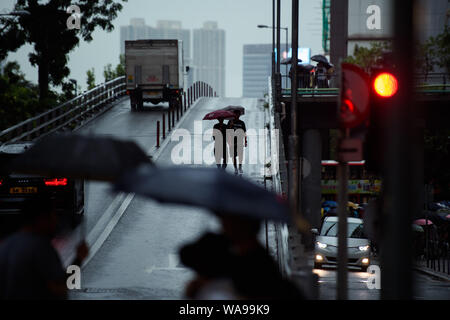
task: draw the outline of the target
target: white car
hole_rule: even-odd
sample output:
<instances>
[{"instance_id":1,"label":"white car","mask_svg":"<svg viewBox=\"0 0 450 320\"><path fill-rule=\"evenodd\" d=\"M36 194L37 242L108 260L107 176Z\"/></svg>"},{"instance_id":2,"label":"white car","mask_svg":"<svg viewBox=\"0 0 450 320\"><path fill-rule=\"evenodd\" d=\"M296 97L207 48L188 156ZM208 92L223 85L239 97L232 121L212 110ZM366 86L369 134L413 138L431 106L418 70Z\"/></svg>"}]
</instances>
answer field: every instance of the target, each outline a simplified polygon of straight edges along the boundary
<instances>
[{"instance_id":1,"label":"white car","mask_svg":"<svg viewBox=\"0 0 450 320\"><path fill-rule=\"evenodd\" d=\"M320 234L317 229L310 230L316 235L314 263L314 268L321 268L324 264L337 265L338 249L338 217L326 217L322 225L320 232ZM369 266L371 250L369 241L363 233L363 220L361 219L348 217L347 220L347 226L348 236L347 240L348 256L348 265L351 266L359 267L365 272Z\"/></svg>"}]
</instances>

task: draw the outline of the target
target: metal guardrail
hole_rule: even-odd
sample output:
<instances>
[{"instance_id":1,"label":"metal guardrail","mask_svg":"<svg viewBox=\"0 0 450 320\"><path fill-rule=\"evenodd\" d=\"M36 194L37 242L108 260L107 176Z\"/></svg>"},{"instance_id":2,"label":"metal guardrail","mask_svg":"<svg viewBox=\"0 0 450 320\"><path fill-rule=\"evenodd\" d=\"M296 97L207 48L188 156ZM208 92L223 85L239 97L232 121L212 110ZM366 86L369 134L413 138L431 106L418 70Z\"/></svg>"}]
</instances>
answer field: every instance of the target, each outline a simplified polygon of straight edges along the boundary
<instances>
[{"instance_id":1,"label":"metal guardrail","mask_svg":"<svg viewBox=\"0 0 450 320\"><path fill-rule=\"evenodd\" d=\"M24 140L29 141L46 135L66 127L77 124L89 118L106 107L113 101L125 94L126 88L125 75L102 84L58 106L6 129L0 132L0 144L9 143Z\"/></svg>"},{"instance_id":2,"label":"metal guardrail","mask_svg":"<svg viewBox=\"0 0 450 320\"><path fill-rule=\"evenodd\" d=\"M414 77L416 92L423 94L450 94L450 75L443 73L431 73L427 75L421 74L416 74ZM321 88L313 86L313 78L307 77L306 83L311 81L311 85L307 87L301 87L297 89L297 94L300 95L322 96L323 95L339 95L339 88L335 87L325 88ZM291 96L291 88L282 88L281 91L282 96ZM340 75L334 73L328 81L330 86L336 83L335 79ZM288 78L288 76L283 76Z\"/></svg>"}]
</instances>

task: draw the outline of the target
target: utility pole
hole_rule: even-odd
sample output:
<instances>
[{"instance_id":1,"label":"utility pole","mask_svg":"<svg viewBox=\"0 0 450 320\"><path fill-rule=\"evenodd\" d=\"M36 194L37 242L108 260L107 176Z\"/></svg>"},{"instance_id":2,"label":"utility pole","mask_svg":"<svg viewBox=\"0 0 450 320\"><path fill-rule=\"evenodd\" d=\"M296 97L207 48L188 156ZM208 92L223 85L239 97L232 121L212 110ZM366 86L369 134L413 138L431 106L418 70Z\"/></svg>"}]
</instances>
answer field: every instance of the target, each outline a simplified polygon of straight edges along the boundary
<instances>
[{"instance_id":1,"label":"utility pole","mask_svg":"<svg viewBox=\"0 0 450 320\"><path fill-rule=\"evenodd\" d=\"M289 138L289 158L288 162L289 170L289 198L292 209L295 215L299 214L300 190L299 177L299 151L300 149L298 132L297 103L297 85L298 81L297 76L297 72L292 72L291 89L291 111L290 109L291 130ZM298 18L299 0L292 0L292 49L291 70L297 70L298 50Z\"/></svg>"},{"instance_id":2,"label":"utility pole","mask_svg":"<svg viewBox=\"0 0 450 320\"><path fill-rule=\"evenodd\" d=\"M272 28L272 83L274 83L274 79L276 71L275 62L275 30L276 29ZM272 0L272 26L275 26L275 9L276 11L275 4L275 0Z\"/></svg>"}]
</instances>

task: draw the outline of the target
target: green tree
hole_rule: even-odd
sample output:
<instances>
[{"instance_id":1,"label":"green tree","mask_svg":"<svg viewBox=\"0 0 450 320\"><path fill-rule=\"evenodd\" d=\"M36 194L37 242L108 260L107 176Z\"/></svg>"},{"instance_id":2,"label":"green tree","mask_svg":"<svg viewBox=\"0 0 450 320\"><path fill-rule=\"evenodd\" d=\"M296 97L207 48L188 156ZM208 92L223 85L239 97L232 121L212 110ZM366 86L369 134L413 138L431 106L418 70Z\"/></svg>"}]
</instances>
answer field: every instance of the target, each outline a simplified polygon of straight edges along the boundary
<instances>
[{"instance_id":1,"label":"green tree","mask_svg":"<svg viewBox=\"0 0 450 320\"><path fill-rule=\"evenodd\" d=\"M116 78L116 74L115 72L112 68L112 64L108 63L104 68L103 74L105 79L105 82L107 82Z\"/></svg>"},{"instance_id":2,"label":"green tree","mask_svg":"<svg viewBox=\"0 0 450 320\"><path fill-rule=\"evenodd\" d=\"M125 58L124 54L121 54L119 58L120 62L119 63L116 67L115 72L116 77L124 76L125 74Z\"/></svg>"},{"instance_id":3,"label":"green tree","mask_svg":"<svg viewBox=\"0 0 450 320\"><path fill-rule=\"evenodd\" d=\"M446 25L442 33L438 34L436 37L432 37L427 41L427 45L430 51L430 55L435 59L435 61L439 67L445 69L446 73L450 75L450 27Z\"/></svg>"},{"instance_id":4,"label":"green tree","mask_svg":"<svg viewBox=\"0 0 450 320\"><path fill-rule=\"evenodd\" d=\"M17 62L9 62L4 66L3 71L0 75L0 130L3 130L27 118L32 117L35 113L40 112L38 100L38 87L26 80ZM37 104L39 108L35 108Z\"/></svg>"},{"instance_id":5,"label":"green tree","mask_svg":"<svg viewBox=\"0 0 450 320\"><path fill-rule=\"evenodd\" d=\"M86 72L87 76L87 82L88 90L93 89L95 86L95 72L94 67Z\"/></svg>"},{"instance_id":6,"label":"green tree","mask_svg":"<svg viewBox=\"0 0 450 320\"><path fill-rule=\"evenodd\" d=\"M345 60L346 62L355 64L359 66L367 72L369 72L371 67L376 66L383 57L383 53L389 52L391 49L390 43L386 42L372 42L368 48L356 45L355 46L354 51L352 56L348 56Z\"/></svg>"},{"instance_id":7,"label":"green tree","mask_svg":"<svg viewBox=\"0 0 450 320\"><path fill-rule=\"evenodd\" d=\"M45 103L49 95L49 85L61 86L70 72L67 66L69 52L73 50L79 43L80 39L91 42L93 31L98 27L109 32L114 28L112 22L122 8L122 3L128 0L102 0L98 1L82 0L49 0L45 1L31 0L17 0L15 10L29 10L30 15L19 17L18 23L5 23L0 35L0 60L4 59L10 51L15 51L23 45L27 43L34 45L34 51L29 56L30 64L38 66L39 98L41 103ZM70 16L66 11L70 5L77 5L80 9L80 29L69 29L66 24Z\"/></svg>"}]
</instances>

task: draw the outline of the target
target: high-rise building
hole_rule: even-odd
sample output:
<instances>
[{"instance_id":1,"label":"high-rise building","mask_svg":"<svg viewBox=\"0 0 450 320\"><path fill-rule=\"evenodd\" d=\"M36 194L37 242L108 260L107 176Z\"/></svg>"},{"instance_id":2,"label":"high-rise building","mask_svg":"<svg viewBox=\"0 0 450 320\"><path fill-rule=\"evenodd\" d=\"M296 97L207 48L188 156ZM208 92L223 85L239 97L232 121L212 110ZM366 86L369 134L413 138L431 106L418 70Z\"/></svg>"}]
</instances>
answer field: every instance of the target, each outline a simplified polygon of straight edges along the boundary
<instances>
[{"instance_id":1,"label":"high-rise building","mask_svg":"<svg viewBox=\"0 0 450 320\"><path fill-rule=\"evenodd\" d=\"M195 81L203 81L209 84L219 96L225 96L225 31L218 28L217 22L208 21L204 23L203 28L193 30L193 65L195 74L194 77Z\"/></svg>"},{"instance_id":2,"label":"high-rise building","mask_svg":"<svg viewBox=\"0 0 450 320\"><path fill-rule=\"evenodd\" d=\"M268 79L271 75L272 69L272 44L247 44L243 46L243 90L242 96L244 97L263 98L265 93L268 93ZM284 87L289 86L289 80L287 85L286 83L286 76L290 67L289 65L286 69L286 65L280 65L280 71L282 75L282 86ZM286 53L286 44L280 44L281 54L281 60L286 56L291 52Z\"/></svg>"}]
</instances>

